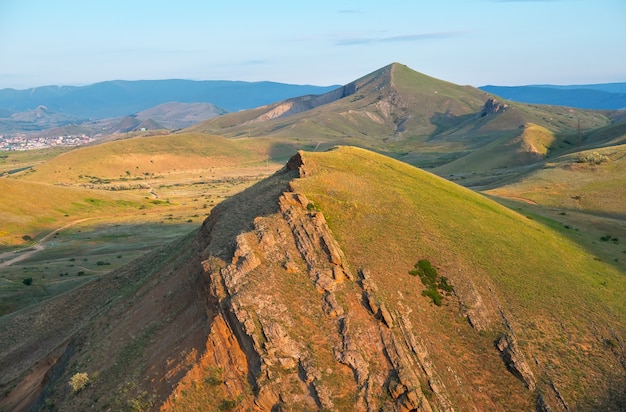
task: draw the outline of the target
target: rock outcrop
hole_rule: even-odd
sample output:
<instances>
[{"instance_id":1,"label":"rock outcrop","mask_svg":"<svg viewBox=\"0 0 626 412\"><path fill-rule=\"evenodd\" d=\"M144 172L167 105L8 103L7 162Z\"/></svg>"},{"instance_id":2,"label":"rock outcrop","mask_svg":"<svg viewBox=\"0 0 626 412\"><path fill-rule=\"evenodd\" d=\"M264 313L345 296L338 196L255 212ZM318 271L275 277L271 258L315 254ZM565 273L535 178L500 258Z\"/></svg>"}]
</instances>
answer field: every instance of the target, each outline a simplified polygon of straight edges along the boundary
<instances>
[{"instance_id":1,"label":"rock outcrop","mask_svg":"<svg viewBox=\"0 0 626 412\"><path fill-rule=\"evenodd\" d=\"M483 117L492 114L496 114L501 113L505 111L509 108L509 105L501 102L493 98L489 98L485 103L481 111L481 116Z\"/></svg>"}]
</instances>

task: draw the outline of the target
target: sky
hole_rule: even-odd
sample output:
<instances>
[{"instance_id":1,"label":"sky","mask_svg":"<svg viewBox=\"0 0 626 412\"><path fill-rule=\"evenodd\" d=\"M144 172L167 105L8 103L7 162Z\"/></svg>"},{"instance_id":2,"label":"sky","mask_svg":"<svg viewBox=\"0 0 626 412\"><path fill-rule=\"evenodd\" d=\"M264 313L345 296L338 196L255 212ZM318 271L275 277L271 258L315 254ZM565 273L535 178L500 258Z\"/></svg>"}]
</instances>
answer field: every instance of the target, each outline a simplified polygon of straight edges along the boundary
<instances>
[{"instance_id":1,"label":"sky","mask_svg":"<svg viewBox=\"0 0 626 412\"><path fill-rule=\"evenodd\" d=\"M0 0L0 88L24 89L46 85L84 85L109 80L171 79L267 81L325 86L348 83L393 62L402 63L415 70L440 79L463 85L585 84L590 83L626 82L626 0L464 0L252 1L232 0L212 1L170 0Z\"/></svg>"}]
</instances>

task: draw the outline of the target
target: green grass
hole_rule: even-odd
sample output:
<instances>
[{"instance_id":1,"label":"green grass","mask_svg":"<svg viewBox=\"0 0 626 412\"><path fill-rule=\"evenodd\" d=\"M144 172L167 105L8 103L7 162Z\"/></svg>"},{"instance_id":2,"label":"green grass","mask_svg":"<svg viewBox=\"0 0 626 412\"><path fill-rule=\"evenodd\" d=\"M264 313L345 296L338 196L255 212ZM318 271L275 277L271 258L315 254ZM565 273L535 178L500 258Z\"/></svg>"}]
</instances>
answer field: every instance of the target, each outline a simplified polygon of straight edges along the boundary
<instances>
[{"instance_id":1,"label":"green grass","mask_svg":"<svg viewBox=\"0 0 626 412\"><path fill-rule=\"evenodd\" d=\"M416 290L415 277L405 276L416 260L427 259L452 285L469 279L485 298L495 293L518 325L517 336L524 351L540 345L544 349L532 353L553 369L543 371L550 376L558 376L564 391L581 402L583 388L598 390L597 382L575 375L591 376L604 368L613 356L600 350L602 361L589 362L575 344L594 340L593 325L606 325L603 334L613 330L623 336L626 323L626 284L624 271L602 261L558 230L506 208L487 198L411 166L357 148L341 147L328 153L304 153L304 162L315 173L294 183L323 213L354 268L369 267L380 289L379 294L389 302L396 290ZM448 334L445 324L429 323L431 334ZM493 293L484 289L486 284L492 285ZM555 356L559 356L559 364L552 362Z\"/></svg>"},{"instance_id":2,"label":"green grass","mask_svg":"<svg viewBox=\"0 0 626 412\"><path fill-rule=\"evenodd\" d=\"M263 159L260 153L243 145L221 137L198 134L175 134L169 135L135 138L115 141L77 149L63 154L37 167L33 171L23 174L23 179L54 183L77 184L89 184L95 182L141 182L169 175L212 168L242 166L256 162L260 163Z\"/></svg>"},{"instance_id":3,"label":"green grass","mask_svg":"<svg viewBox=\"0 0 626 412\"><path fill-rule=\"evenodd\" d=\"M543 205L556 207L566 210L573 210L591 213L618 216L623 216L626 202L626 144L604 148L585 151L579 153L560 156L537 170L519 177L515 181L487 191L488 193L503 197L512 197L526 199ZM605 157L609 160L598 165L580 162L579 158L594 151Z\"/></svg>"},{"instance_id":4,"label":"green grass","mask_svg":"<svg viewBox=\"0 0 626 412\"><path fill-rule=\"evenodd\" d=\"M596 279L593 273L604 272L618 280L622 274L594 260L592 256L553 230L501 206L487 198L418 169L368 152L353 148L341 148L325 154L307 153L305 158L315 162L323 162L324 167L310 179L299 180L298 185L325 214L327 219L346 248L355 250L350 255L356 258L379 254L374 251L382 245L388 245L392 253L410 256L432 256L431 263L442 265L451 254L466 261L481 272L485 271L513 293L522 285L533 288L528 282L529 276L541 283L546 283L545 274L558 283L567 290L569 282L577 278L591 287ZM518 296L520 306L536 304L550 310L551 304L541 299L541 292ZM619 299L619 292L611 296L604 296L602 300L613 299L622 310L626 309ZM512 273L526 273L521 279Z\"/></svg>"},{"instance_id":5,"label":"green grass","mask_svg":"<svg viewBox=\"0 0 626 412\"><path fill-rule=\"evenodd\" d=\"M73 150L70 148L60 148L52 148L23 151L0 151L0 177L4 174L11 174L15 171L28 168L33 167L52 159L61 154Z\"/></svg>"},{"instance_id":6,"label":"green grass","mask_svg":"<svg viewBox=\"0 0 626 412\"><path fill-rule=\"evenodd\" d=\"M0 191L2 198L0 205L0 247L18 245L24 243L22 236L27 235L35 239L48 231L77 220L96 216L117 215L136 211L143 205L147 203L145 199L126 193L117 193L79 188L63 187L35 182L21 181L13 179L0 179Z\"/></svg>"},{"instance_id":7,"label":"green grass","mask_svg":"<svg viewBox=\"0 0 626 412\"><path fill-rule=\"evenodd\" d=\"M193 223L158 223L110 224L102 223L96 224L88 221L60 231L47 242L47 247L30 258L0 269L0 316L39 302L67 291L119 268L167 242L189 233L198 226ZM26 278L32 279L32 284L27 288L21 281Z\"/></svg>"},{"instance_id":8,"label":"green grass","mask_svg":"<svg viewBox=\"0 0 626 412\"><path fill-rule=\"evenodd\" d=\"M43 249L30 258L0 270L0 299L1 313L7 313L63 292L116 268L153 249L166 240L199 226L216 204L251 185L282 166L273 162L275 158L285 160L292 152L291 146L274 140L240 140L236 142L220 137L194 134L181 134L127 139L68 151L51 150L20 157L25 163L39 161L34 170L0 179L0 252L18 252L51 234ZM113 187L138 183L146 186L124 190L109 190ZM20 280L27 275L33 277L33 286L26 290ZM16 255L10 254L0 260L7 261ZM14 154L10 153L3 160L10 161ZM98 260L108 264L97 266ZM58 231L61 236L51 236ZM66 262L73 257L76 262Z\"/></svg>"}]
</instances>

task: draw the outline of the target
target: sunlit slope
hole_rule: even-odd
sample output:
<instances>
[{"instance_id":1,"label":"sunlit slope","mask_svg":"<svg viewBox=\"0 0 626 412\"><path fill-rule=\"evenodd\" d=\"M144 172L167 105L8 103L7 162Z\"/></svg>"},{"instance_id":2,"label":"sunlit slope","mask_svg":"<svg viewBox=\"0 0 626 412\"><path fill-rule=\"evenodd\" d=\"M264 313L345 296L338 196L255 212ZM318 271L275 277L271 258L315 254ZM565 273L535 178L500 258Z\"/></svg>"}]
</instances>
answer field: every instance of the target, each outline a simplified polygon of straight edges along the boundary
<instances>
[{"instance_id":1,"label":"sunlit slope","mask_svg":"<svg viewBox=\"0 0 626 412\"><path fill-rule=\"evenodd\" d=\"M487 191L488 194L504 197L525 199L543 205L567 210L606 215L623 219L626 212L626 144L588 150L556 158L539 169L509 183Z\"/></svg>"},{"instance_id":2,"label":"sunlit slope","mask_svg":"<svg viewBox=\"0 0 626 412\"><path fill-rule=\"evenodd\" d=\"M56 183L87 183L100 180L108 180L123 181L128 184L138 183L142 180L158 177L165 174L178 174L217 167L238 167L255 163L260 163L265 161L267 148L260 144L247 145L243 142L237 142L217 136L198 134L177 134L163 136L141 137L111 142L79 149L63 154L40 166L36 167L35 171L25 174L24 179Z\"/></svg>"},{"instance_id":3,"label":"sunlit slope","mask_svg":"<svg viewBox=\"0 0 626 412\"><path fill-rule=\"evenodd\" d=\"M328 148L334 144L345 144L363 147L393 156L412 164L430 168L443 165L477 151L477 158L467 158L465 172L502 166L499 164L479 165L471 161L493 156L494 147L516 145L515 139L526 125L533 125L554 136L554 143L549 146L553 154L575 148L578 127L585 131L593 130L610 125L615 114L545 105L532 105L510 102L472 87L458 85L431 77L413 70L401 64L393 63L354 81L334 91L318 96L305 96L246 111L224 115L196 125L189 130L238 138L252 136L271 136L298 142L306 149L316 147ZM537 160L535 156L525 157L516 156L516 163L531 164ZM458 169L463 163L453 167Z\"/></svg>"},{"instance_id":4,"label":"sunlit slope","mask_svg":"<svg viewBox=\"0 0 626 412\"><path fill-rule=\"evenodd\" d=\"M24 243L24 236L35 238L48 229L57 228L80 219L100 217L106 215L114 215L130 211L134 212L147 203L143 197L102 191L55 186L48 184L3 178L0 182L0 246L7 246Z\"/></svg>"},{"instance_id":5,"label":"sunlit slope","mask_svg":"<svg viewBox=\"0 0 626 412\"><path fill-rule=\"evenodd\" d=\"M248 111L230 114L196 125L193 130L223 134L234 137L244 136L248 131L254 135L272 135L288 137L304 136L317 139L336 138L353 138L378 143L383 139L396 135L428 135L437 131L439 127L434 116L438 113L456 117L477 112L483 104L487 94L477 89L455 85L414 71L405 66L394 63L347 84L340 89L315 98L315 103L310 103L311 97L296 98Z\"/></svg>"},{"instance_id":6,"label":"sunlit slope","mask_svg":"<svg viewBox=\"0 0 626 412\"><path fill-rule=\"evenodd\" d=\"M424 336L429 347L436 348L430 355L450 389L458 378L471 388L492 388L492 400L526 408L529 401L512 385L508 397L501 392L508 385L495 365L494 343L500 333L513 333L532 373L538 392L548 396L550 381L572 406L588 409L599 399L610 399L611 385L623 385L624 370L610 366L623 355L623 348L614 346L625 337L626 314L624 274L609 264L601 262L581 247L549 228L466 189L408 165L356 148L342 147L327 153L304 153L303 158L307 177L293 182L324 215L354 268L368 268L379 288L377 294L387 305L410 318L419 336ZM407 272L421 259L428 259L454 287L461 303L451 300L448 312L428 304L429 299L420 295L423 285ZM487 325L480 334L458 321L464 310Z\"/></svg>"},{"instance_id":7,"label":"sunlit slope","mask_svg":"<svg viewBox=\"0 0 626 412\"><path fill-rule=\"evenodd\" d=\"M521 126L518 130L508 133L486 145L479 150L473 151L465 156L444 165L434 170L438 175L453 177L455 173L482 172L498 169L527 165L544 159L556 140L554 134L544 127L531 123Z\"/></svg>"}]
</instances>

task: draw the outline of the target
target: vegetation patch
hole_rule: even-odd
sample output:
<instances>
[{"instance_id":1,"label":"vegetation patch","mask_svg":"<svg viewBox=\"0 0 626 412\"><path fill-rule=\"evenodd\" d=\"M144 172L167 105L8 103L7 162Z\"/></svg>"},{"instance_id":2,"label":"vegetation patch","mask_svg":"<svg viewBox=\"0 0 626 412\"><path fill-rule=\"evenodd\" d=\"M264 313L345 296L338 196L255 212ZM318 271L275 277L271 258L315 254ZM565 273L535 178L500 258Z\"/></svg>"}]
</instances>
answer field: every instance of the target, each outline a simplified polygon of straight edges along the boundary
<instances>
[{"instance_id":1,"label":"vegetation patch","mask_svg":"<svg viewBox=\"0 0 626 412\"><path fill-rule=\"evenodd\" d=\"M69 385L73 392L76 393L80 391L86 387L89 383L90 382L89 377L87 373L76 373L70 378Z\"/></svg>"},{"instance_id":2,"label":"vegetation patch","mask_svg":"<svg viewBox=\"0 0 626 412\"><path fill-rule=\"evenodd\" d=\"M449 283L447 278L439 275L436 269L431 265L430 261L426 259L422 259L417 262L409 273L410 275L419 276L421 281L426 288L422 293L423 296L430 297L435 305L442 306L443 296L441 292L448 294L453 292L453 287Z\"/></svg>"}]
</instances>

